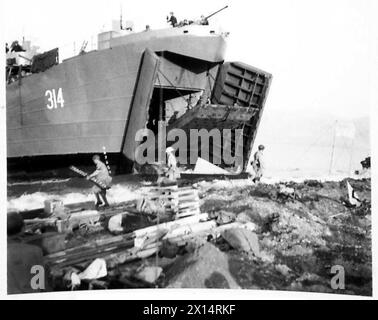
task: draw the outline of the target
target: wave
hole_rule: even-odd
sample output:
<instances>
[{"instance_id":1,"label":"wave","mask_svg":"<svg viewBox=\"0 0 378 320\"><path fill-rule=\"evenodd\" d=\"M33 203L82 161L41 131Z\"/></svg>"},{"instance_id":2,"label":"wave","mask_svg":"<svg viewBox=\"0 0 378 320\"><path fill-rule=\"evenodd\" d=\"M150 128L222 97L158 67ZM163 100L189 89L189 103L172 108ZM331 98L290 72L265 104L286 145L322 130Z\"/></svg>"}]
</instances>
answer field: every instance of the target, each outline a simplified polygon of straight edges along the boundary
<instances>
[{"instance_id":1,"label":"wave","mask_svg":"<svg viewBox=\"0 0 378 320\"><path fill-rule=\"evenodd\" d=\"M8 182L7 185L8 187L26 185L33 185L42 184L42 185L46 184L59 183L63 183L67 182L71 180L71 178L66 178L68 179L55 179L41 180L31 181L25 182L27 181L15 182Z\"/></svg>"},{"instance_id":2,"label":"wave","mask_svg":"<svg viewBox=\"0 0 378 320\"><path fill-rule=\"evenodd\" d=\"M44 208L44 201L58 199L62 201L65 205L84 202L95 201L95 196L91 193L90 188L82 192L71 192L64 194L59 194L43 192L36 192L29 194L24 194L18 197L12 198L7 201L7 211L21 211L34 210ZM136 188L125 185L120 185L116 184L108 191L107 195L109 202L115 204L117 203L131 201L141 197L147 192L147 187Z\"/></svg>"}]
</instances>

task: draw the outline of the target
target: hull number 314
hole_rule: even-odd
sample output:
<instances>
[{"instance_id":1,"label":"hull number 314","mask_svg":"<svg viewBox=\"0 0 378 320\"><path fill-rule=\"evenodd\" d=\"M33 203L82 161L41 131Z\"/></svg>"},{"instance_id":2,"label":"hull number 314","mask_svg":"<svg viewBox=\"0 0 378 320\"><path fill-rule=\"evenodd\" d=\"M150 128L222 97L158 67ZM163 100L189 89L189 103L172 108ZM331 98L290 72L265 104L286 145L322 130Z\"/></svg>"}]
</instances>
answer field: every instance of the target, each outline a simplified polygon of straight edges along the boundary
<instances>
[{"instance_id":1,"label":"hull number 314","mask_svg":"<svg viewBox=\"0 0 378 320\"><path fill-rule=\"evenodd\" d=\"M62 88L60 88L56 91L55 89L47 90L46 89L45 96L47 100L46 105L47 109L51 110L53 109L57 109L58 107L63 108L64 106L64 102Z\"/></svg>"}]
</instances>

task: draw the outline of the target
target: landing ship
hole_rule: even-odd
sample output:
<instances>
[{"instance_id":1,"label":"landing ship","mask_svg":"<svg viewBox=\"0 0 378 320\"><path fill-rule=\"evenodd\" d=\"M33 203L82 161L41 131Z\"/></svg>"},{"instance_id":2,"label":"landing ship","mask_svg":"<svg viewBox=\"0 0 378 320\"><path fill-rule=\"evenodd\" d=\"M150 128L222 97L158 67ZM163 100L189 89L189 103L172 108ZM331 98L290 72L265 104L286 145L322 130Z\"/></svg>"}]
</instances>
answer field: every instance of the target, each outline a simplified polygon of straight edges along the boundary
<instances>
[{"instance_id":1,"label":"landing ship","mask_svg":"<svg viewBox=\"0 0 378 320\"><path fill-rule=\"evenodd\" d=\"M140 142L134 141L138 130L147 128L157 133L159 121L167 122L169 128L181 128L187 132L191 129L242 129L243 161L241 171L246 169L267 96L272 76L268 73L240 62L225 62L226 35L215 31L211 26L199 25L190 25L181 27L119 35L109 32L99 34L97 50L86 52L59 62L58 49L34 56L28 67L8 63L6 94L8 171L20 166L26 171L42 164L52 167L61 165L67 166L80 159L90 159L92 154L103 153L104 147L118 170L129 172L136 168L135 151ZM228 171L228 165L218 159L210 152L209 161ZM232 141L232 151L239 150L236 141Z\"/></svg>"}]
</instances>

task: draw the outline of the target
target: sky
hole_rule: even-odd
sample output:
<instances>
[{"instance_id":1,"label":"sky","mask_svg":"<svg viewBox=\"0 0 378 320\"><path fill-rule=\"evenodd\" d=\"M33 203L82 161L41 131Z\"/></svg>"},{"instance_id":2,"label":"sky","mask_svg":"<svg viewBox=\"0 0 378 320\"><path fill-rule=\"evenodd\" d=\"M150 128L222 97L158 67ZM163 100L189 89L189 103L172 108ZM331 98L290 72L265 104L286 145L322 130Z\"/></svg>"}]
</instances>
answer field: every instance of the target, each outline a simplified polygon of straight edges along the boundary
<instances>
[{"instance_id":1,"label":"sky","mask_svg":"<svg viewBox=\"0 0 378 320\"><path fill-rule=\"evenodd\" d=\"M83 41L88 40L90 49L98 32L109 30L112 19L118 19L122 8L123 20L133 20L136 31L142 30L147 23L154 29L167 27L165 16L172 10L179 19L196 19L202 14L207 15L227 5L227 9L210 19L210 23L230 32L226 59L230 61L239 60L269 72L273 74L273 81L267 104L267 112L271 113L277 110L286 110L290 112L322 113L351 118L369 116L370 86L374 61L372 47L373 31L377 30L377 24L373 18L374 0L267 0L261 1L223 0L161 1L99 0L70 0L64 1L48 0L19 0L16 20L13 15L5 15L5 29L6 41L10 42L14 39L31 39L44 50L59 46L67 55L74 52L74 42L77 51Z\"/></svg>"},{"instance_id":2,"label":"sky","mask_svg":"<svg viewBox=\"0 0 378 320\"><path fill-rule=\"evenodd\" d=\"M256 142L275 144L274 154L279 155L283 146L289 141L294 144L301 144L302 148L299 153L318 140L320 127L331 127L335 120L353 120L369 117L371 110L375 110L376 90L373 91L378 59L378 22L374 14L378 12L378 1L372 0L215 0L196 0L186 1L162 0L158 1L144 0L68 0L64 1L48 0L18 0L17 20L13 15L4 15L5 41L10 42L16 39L30 39L44 51L56 47L60 48L61 55L71 56L84 40L89 41L88 48L94 50L96 36L99 32L110 30L112 19L119 19L122 10L123 21L130 20L134 22L135 31L142 31L147 23L153 29L167 28L166 17L172 10L179 20L199 18L201 14L207 15L228 4L228 8L210 19L210 24L230 33L226 55L226 61L241 61L273 74L273 79ZM6 11L14 11L14 3L7 2ZM369 148L370 141L366 140L363 144ZM370 150L363 150L360 155L365 154ZM333 140L328 136L329 145Z\"/></svg>"}]
</instances>

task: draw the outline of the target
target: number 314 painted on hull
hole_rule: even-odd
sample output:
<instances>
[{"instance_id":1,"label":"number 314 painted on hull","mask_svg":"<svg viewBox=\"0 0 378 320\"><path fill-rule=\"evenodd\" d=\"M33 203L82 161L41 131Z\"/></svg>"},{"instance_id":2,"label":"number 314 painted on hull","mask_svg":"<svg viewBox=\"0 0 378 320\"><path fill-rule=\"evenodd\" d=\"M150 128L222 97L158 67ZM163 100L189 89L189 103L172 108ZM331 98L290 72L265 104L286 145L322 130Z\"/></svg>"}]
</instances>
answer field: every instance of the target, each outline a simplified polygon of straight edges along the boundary
<instances>
[{"instance_id":1,"label":"number 314 painted on hull","mask_svg":"<svg viewBox=\"0 0 378 320\"><path fill-rule=\"evenodd\" d=\"M47 109L51 110L56 109L57 109L59 105L62 109L64 106L64 102L62 88L59 88L56 93L56 89L46 90L45 95L46 98L47 96L47 103L46 105Z\"/></svg>"}]
</instances>

